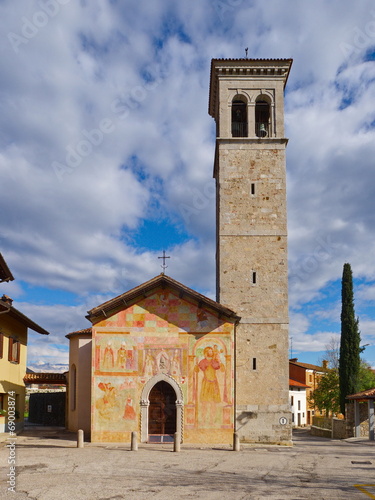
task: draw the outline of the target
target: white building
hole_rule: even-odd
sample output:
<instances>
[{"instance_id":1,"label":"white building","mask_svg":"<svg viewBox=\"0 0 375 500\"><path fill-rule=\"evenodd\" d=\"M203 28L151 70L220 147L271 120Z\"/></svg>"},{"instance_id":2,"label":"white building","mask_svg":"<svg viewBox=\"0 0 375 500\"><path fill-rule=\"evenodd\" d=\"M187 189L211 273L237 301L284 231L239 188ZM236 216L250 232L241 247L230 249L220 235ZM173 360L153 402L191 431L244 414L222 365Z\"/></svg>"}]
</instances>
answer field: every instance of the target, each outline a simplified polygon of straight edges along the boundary
<instances>
[{"instance_id":1,"label":"white building","mask_svg":"<svg viewBox=\"0 0 375 500\"><path fill-rule=\"evenodd\" d=\"M289 380L289 390L290 406L292 414L292 423L293 427L297 427L306 426L307 405L306 390L308 386L300 382L290 379Z\"/></svg>"}]
</instances>

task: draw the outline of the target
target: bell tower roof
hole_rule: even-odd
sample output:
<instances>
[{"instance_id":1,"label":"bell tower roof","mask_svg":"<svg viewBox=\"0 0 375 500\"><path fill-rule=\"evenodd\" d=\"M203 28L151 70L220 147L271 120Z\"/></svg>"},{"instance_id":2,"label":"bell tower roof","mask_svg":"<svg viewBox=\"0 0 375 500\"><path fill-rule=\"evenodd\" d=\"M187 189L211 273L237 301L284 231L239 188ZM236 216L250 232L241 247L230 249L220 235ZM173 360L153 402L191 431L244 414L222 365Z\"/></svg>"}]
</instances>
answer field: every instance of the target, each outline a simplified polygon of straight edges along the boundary
<instances>
[{"instance_id":1,"label":"bell tower roof","mask_svg":"<svg viewBox=\"0 0 375 500\"><path fill-rule=\"evenodd\" d=\"M281 80L285 88L289 74L292 65L293 59L259 59L241 58L237 59L231 58L211 59L210 85L209 102L209 113L215 120L217 115L218 93L218 83L220 78L226 78L242 80L254 80L259 81L276 80Z\"/></svg>"}]
</instances>

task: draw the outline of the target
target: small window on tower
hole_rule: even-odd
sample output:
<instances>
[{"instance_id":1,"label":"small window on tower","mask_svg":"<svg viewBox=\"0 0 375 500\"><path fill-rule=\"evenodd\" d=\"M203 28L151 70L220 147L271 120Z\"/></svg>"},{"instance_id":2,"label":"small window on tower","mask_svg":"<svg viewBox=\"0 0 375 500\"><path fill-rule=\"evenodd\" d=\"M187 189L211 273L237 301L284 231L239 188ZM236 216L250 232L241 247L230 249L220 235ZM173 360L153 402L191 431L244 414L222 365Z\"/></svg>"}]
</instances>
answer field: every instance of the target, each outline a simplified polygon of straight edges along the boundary
<instances>
[{"instance_id":1,"label":"small window on tower","mask_svg":"<svg viewBox=\"0 0 375 500\"><path fill-rule=\"evenodd\" d=\"M256 358L253 358L253 370L256 370Z\"/></svg>"},{"instance_id":2,"label":"small window on tower","mask_svg":"<svg viewBox=\"0 0 375 500\"><path fill-rule=\"evenodd\" d=\"M254 270L252 273L252 283L255 285L257 282L257 274Z\"/></svg>"},{"instance_id":3,"label":"small window on tower","mask_svg":"<svg viewBox=\"0 0 375 500\"><path fill-rule=\"evenodd\" d=\"M255 183L251 183L251 195L255 195Z\"/></svg>"}]
</instances>

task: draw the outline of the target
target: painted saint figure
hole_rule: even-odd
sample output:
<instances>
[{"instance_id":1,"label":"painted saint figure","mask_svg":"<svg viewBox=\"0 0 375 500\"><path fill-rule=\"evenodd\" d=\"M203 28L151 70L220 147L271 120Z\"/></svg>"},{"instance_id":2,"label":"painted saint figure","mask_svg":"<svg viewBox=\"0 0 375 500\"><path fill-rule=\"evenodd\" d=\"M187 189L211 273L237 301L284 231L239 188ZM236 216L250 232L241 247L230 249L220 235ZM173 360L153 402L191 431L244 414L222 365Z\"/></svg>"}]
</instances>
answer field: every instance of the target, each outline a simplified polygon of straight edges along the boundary
<instances>
[{"instance_id":1,"label":"painted saint figure","mask_svg":"<svg viewBox=\"0 0 375 500\"><path fill-rule=\"evenodd\" d=\"M127 359L127 353L126 346L125 342L122 342L121 347L118 349L117 354L117 363L118 367L123 369L126 367Z\"/></svg>"},{"instance_id":2,"label":"painted saint figure","mask_svg":"<svg viewBox=\"0 0 375 500\"><path fill-rule=\"evenodd\" d=\"M133 405L133 401L131 397L127 397L124 413L123 418L127 420L135 420L136 418L136 414Z\"/></svg>"},{"instance_id":3,"label":"painted saint figure","mask_svg":"<svg viewBox=\"0 0 375 500\"><path fill-rule=\"evenodd\" d=\"M151 353L151 351L146 351L146 356L144 365L143 374L146 378L151 378L154 374L154 359Z\"/></svg>"},{"instance_id":4,"label":"painted saint figure","mask_svg":"<svg viewBox=\"0 0 375 500\"><path fill-rule=\"evenodd\" d=\"M203 352L204 358L195 367L195 372L203 371L203 378L200 393L200 402L202 405L203 415L203 419L206 423L208 415L209 424L213 426L216 415L217 403L221 403L220 389L217 377L217 370L224 372L225 368L211 346L206 346Z\"/></svg>"},{"instance_id":5,"label":"painted saint figure","mask_svg":"<svg viewBox=\"0 0 375 500\"><path fill-rule=\"evenodd\" d=\"M173 357L171 363L170 369L170 373L173 377L178 378L181 376L180 353L178 349L175 349Z\"/></svg>"},{"instance_id":6,"label":"painted saint figure","mask_svg":"<svg viewBox=\"0 0 375 500\"><path fill-rule=\"evenodd\" d=\"M113 369L114 365L114 353L112 348L112 344L109 340L104 351L103 361L102 368L108 370Z\"/></svg>"}]
</instances>

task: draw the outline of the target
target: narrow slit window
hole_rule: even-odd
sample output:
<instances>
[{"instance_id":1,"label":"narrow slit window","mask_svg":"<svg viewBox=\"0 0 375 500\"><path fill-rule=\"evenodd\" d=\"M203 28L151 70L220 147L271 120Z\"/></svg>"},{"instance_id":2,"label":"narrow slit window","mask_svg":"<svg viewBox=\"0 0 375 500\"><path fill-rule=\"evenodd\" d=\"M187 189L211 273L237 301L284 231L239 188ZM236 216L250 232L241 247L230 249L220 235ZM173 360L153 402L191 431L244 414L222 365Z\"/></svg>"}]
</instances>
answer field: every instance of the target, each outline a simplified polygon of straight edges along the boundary
<instances>
[{"instance_id":1,"label":"narrow slit window","mask_svg":"<svg viewBox=\"0 0 375 500\"><path fill-rule=\"evenodd\" d=\"M253 370L256 370L256 358L253 358Z\"/></svg>"},{"instance_id":2,"label":"narrow slit window","mask_svg":"<svg viewBox=\"0 0 375 500\"><path fill-rule=\"evenodd\" d=\"M255 195L255 183L251 183L251 195Z\"/></svg>"},{"instance_id":3,"label":"narrow slit window","mask_svg":"<svg viewBox=\"0 0 375 500\"><path fill-rule=\"evenodd\" d=\"M257 275L255 271L253 271L252 274L252 283L255 284L257 283Z\"/></svg>"}]
</instances>

